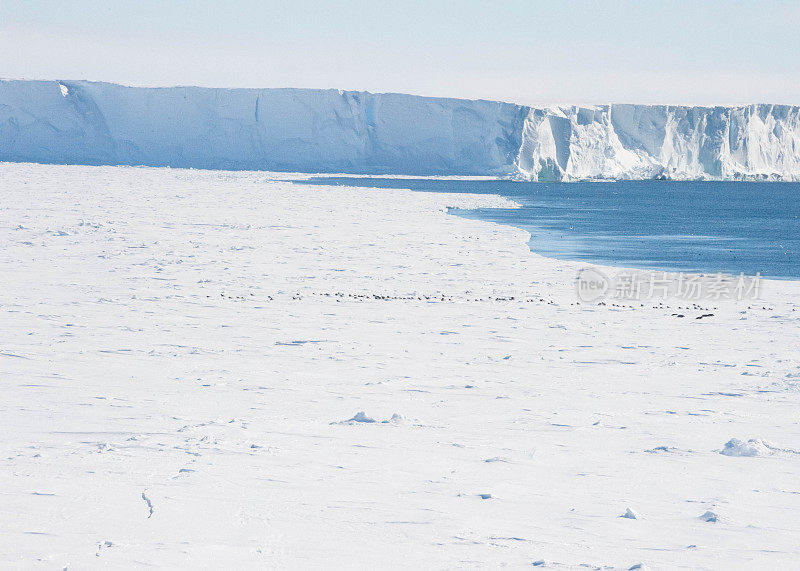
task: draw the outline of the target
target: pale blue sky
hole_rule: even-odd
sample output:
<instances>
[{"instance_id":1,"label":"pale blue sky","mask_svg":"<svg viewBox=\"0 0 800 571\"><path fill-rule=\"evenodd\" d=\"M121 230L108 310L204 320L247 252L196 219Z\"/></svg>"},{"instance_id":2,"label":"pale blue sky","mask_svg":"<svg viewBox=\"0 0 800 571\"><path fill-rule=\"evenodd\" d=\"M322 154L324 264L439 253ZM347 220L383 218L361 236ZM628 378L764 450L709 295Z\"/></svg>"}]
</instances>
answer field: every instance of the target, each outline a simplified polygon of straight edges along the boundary
<instances>
[{"instance_id":1,"label":"pale blue sky","mask_svg":"<svg viewBox=\"0 0 800 571\"><path fill-rule=\"evenodd\" d=\"M312 87L404 92L429 95L498 99L523 103L593 103L616 102L721 104L759 102L800 103L800 1L741 0L495 1L298 1L87 1L0 0L0 76L7 78L74 79L102 80L134 85L192 85L238 87Z\"/></svg>"}]
</instances>

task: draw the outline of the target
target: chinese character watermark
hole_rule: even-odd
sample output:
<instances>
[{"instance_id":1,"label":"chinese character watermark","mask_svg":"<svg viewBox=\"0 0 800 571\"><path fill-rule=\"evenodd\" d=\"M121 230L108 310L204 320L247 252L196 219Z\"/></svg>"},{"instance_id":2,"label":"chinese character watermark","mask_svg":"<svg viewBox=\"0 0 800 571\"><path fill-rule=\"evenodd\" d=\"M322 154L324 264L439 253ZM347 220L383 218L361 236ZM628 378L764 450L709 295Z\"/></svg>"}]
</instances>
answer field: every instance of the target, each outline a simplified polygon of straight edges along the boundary
<instances>
[{"instance_id":1,"label":"chinese character watermark","mask_svg":"<svg viewBox=\"0 0 800 571\"><path fill-rule=\"evenodd\" d=\"M607 299L614 300L637 301L673 298L685 301L712 300L733 300L758 299L760 293L762 279L760 273L750 276L743 274L736 276L721 274L708 275L626 270L621 270L612 276L592 267L588 267L579 271L576 281L576 292L579 299L585 302L592 302Z\"/></svg>"}]
</instances>

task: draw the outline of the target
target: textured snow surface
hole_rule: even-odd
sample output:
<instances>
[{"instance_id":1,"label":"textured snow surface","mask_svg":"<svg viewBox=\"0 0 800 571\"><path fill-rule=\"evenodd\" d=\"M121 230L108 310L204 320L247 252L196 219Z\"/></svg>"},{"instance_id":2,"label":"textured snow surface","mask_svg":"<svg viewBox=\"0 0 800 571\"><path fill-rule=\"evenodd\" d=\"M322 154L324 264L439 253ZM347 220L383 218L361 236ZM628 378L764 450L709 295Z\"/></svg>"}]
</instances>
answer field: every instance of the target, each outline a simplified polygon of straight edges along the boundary
<instances>
[{"instance_id":1,"label":"textured snow surface","mask_svg":"<svg viewBox=\"0 0 800 571\"><path fill-rule=\"evenodd\" d=\"M167 169L0 164L0 259L2 263L0 369L4 395L0 403L0 569L252 568L578 568L793 569L800 555L800 425L796 421L800 394L800 289L796 282L765 282L763 301L715 306L712 319L675 319L675 306L577 305L572 282L580 265L530 254L523 231L445 214L445 206L507 206L503 198L293 185L282 174ZM719 453L734 436L772 443L769 455L732 457ZM707 313L705 307L686 308L687 317Z\"/></svg>"},{"instance_id":2,"label":"textured snow surface","mask_svg":"<svg viewBox=\"0 0 800 571\"><path fill-rule=\"evenodd\" d=\"M630 105L534 108L506 103L331 90L283 89L138 88L82 81L0 81L0 160L51 163L143 165L224 169L268 169L289 171L409 174L461 174L514 176L535 180L628 179L751 179L800 180L800 106L754 105L743 107L697 107Z\"/></svg>"}]
</instances>

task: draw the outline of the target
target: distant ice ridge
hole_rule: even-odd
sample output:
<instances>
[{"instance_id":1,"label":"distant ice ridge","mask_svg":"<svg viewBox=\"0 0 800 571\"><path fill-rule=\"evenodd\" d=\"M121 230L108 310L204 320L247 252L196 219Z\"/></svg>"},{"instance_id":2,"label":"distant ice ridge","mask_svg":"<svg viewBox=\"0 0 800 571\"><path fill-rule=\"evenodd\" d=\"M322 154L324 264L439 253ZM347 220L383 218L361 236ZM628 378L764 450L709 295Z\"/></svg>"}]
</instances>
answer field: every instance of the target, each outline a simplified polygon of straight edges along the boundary
<instances>
[{"instance_id":1,"label":"distant ice ridge","mask_svg":"<svg viewBox=\"0 0 800 571\"><path fill-rule=\"evenodd\" d=\"M0 160L51 163L140 165L202 168L394 174L465 174L507 176L538 181L604 179L731 179L800 180L800 107L769 105L738 107L696 107L625 105L535 108L506 103L331 90L293 89L216 89L192 87L140 88L82 81L0 81Z\"/></svg>"}]
</instances>

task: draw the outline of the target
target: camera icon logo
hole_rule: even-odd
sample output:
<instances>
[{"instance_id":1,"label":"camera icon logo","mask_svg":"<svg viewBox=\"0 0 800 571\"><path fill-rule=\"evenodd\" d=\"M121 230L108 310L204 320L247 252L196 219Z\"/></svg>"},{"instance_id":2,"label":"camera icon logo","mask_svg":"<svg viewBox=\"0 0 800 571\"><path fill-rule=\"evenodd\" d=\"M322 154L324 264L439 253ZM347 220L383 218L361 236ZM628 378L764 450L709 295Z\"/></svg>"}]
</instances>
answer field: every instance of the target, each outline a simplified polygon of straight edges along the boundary
<instances>
[{"instance_id":1,"label":"camera icon logo","mask_svg":"<svg viewBox=\"0 0 800 571\"><path fill-rule=\"evenodd\" d=\"M593 302L605 298L608 294L610 287L610 281L606 275L595 268L584 268L579 271L576 280L576 293L579 300L586 302Z\"/></svg>"}]
</instances>

